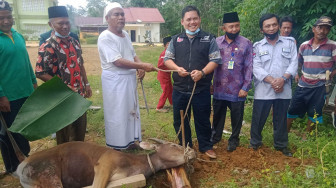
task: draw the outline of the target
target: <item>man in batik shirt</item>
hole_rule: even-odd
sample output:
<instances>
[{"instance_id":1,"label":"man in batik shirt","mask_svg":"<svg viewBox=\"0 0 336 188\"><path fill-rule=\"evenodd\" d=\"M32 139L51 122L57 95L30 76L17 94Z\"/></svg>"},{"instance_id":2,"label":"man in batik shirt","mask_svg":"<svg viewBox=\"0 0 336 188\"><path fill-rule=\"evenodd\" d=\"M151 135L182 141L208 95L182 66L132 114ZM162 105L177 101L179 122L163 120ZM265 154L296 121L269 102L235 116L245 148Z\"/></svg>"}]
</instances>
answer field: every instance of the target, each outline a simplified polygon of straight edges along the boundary
<instances>
[{"instance_id":1,"label":"man in batik shirt","mask_svg":"<svg viewBox=\"0 0 336 188\"><path fill-rule=\"evenodd\" d=\"M84 97L91 97L92 93L89 83L87 79L85 69L83 65L82 51L78 41L69 36L70 30L70 23L66 9L64 6L55 6L53 7L49 7L48 11L49 15L49 26L54 29L50 38L40 46L35 71L37 77L44 81L48 81L54 76L60 77L65 84L75 92L77 92ZM56 133L57 144L60 144L71 141L84 141L86 128L86 113L70 125L64 128Z\"/></svg>"},{"instance_id":2,"label":"man in batik shirt","mask_svg":"<svg viewBox=\"0 0 336 188\"><path fill-rule=\"evenodd\" d=\"M223 29L225 35L217 38L216 41L220 50L222 62L215 71L213 85L214 85L213 104L214 113L213 120L213 128L215 133L212 138L213 143L217 143L221 140L225 122L227 108L231 109L231 116L232 134L229 139L227 150L230 151L234 151L239 144L239 136L242 125L244 110L244 103L248 92L251 87L252 75L252 43L246 38L240 35L239 36L240 28L240 21L236 12L232 12L230 13L225 13L223 19Z\"/></svg>"}]
</instances>

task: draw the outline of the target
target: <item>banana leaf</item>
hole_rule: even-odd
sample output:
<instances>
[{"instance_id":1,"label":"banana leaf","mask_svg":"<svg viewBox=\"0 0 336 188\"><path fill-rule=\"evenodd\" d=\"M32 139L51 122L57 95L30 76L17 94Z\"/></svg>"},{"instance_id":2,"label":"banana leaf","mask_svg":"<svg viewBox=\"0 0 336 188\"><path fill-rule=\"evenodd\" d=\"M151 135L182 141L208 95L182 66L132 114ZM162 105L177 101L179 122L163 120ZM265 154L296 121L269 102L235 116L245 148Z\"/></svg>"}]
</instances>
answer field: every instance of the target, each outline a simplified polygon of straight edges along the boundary
<instances>
[{"instance_id":1,"label":"banana leaf","mask_svg":"<svg viewBox=\"0 0 336 188\"><path fill-rule=\"evenodd\" d=\"M73 92L67 85L62 82L60 78L54 77L37 88L26 101L21 108L12 125L9 129L10 131L22 134L27 140L32 141L43 138L67 126L84 114L91 104L92 102L87 100L77 93Z\"/></svg>"}]
</instances>

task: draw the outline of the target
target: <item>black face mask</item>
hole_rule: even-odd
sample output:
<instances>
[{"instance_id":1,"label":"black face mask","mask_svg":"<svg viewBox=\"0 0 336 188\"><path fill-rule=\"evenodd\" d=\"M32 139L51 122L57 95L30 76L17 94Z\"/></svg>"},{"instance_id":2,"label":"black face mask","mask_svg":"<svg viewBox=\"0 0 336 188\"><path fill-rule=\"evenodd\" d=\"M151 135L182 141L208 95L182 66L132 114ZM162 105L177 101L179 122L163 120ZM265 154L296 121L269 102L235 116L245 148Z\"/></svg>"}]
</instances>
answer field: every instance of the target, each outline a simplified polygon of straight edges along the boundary
<instances>
[{"instance_id":1,"label":"black face mask","mask_svg":"<svg viewBox=\"0 0 336 188\"><path fill-rule=\"evenodd\" d=\"M273 40L278 36L278 32L277 32L273 34L269 34L265 33L264 34L266 37L267 38L271 40Z\"/></svg>"},{"instance_id":2,"label":"black face mask","mask_svg":"<svg viewBox=\"0 0 336 188\"><path fill-rule=\"evenodd\" d=\"M232 40L233 40L239 35L240 31L234 34L226 32L227 37Z\"/></svg>"}]
</instances>

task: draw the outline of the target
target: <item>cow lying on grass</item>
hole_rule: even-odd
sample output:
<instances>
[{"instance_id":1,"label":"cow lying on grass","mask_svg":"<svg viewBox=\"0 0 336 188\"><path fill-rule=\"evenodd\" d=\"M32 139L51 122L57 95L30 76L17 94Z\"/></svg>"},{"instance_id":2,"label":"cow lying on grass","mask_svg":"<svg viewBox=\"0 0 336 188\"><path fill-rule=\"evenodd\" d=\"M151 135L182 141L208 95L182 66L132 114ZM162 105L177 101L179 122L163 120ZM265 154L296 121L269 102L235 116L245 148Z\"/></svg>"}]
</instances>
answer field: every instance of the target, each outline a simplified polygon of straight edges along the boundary
<instances>
[{"instance_id":1,"label":"cow lying on grass","mask_svg":"<svg viewBox=\"0 0 336 188\"><path fill-rule=\"evenodd\" d=\"M148 155L144 154L140 155L120 152L110 148L86 142L69 142L31 155L20 164L16 172L20 179L21 184L25 187L44 188L69 187L70 188L83 187L91 185L96 188L105 188L109 181L113 181L137 174L144 174L146 178L160 170L175 167L183 164L192 159L196 158L195 150L188 148L184 151L183 147L173 143L167 142L157 145L150 145L155 148L156 152Z\"/></svg>"}]
</instances>

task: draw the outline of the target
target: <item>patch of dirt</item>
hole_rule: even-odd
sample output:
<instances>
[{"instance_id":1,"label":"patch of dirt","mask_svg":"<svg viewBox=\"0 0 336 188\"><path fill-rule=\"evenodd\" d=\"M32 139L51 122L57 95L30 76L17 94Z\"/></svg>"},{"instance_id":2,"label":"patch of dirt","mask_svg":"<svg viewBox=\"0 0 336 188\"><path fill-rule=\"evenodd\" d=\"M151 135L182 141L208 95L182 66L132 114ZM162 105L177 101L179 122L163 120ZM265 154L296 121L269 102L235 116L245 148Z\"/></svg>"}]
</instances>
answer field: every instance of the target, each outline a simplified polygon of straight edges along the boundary
<instances>
[{"instance_id":1,"label":"patch of dirt","mask_svg":"<svg viewBox=\"0 0 336 188\"><path fill-rule=\"evenodd\" d=\"M310 165L314 162L312 159L301 161L299 158L287 157L280 152L264 146L257 151L246 147L239 147L233 152L226 152L227 143L226 139L218 144L216 149L214 149L217 155L217 160L212 160L204 154L198 153L197 159L193 162L194 172L188 175L192 187L213 187L218 183L229 182L233 180L237 182L239 186L243 186L250 185L250 179L253 177L257 179L267 172L274 173L279 173L284 171L287 164L291 167L292 170L302 165ZM167 187L169 184L165 172L161 172L153 177L149 181L153 187ZM202 185L202 179L206 180L211 178L211 181L203 181Z\"/></svg>"},{"instance_id":2,"label":"patch of dirt","mask_svg":"<svg viewBox=\"0 0 336 188\"><path fill-rule=\"evenodd\" d=\"M83 55L84 63L87 75L100 75L101 73L101 67L98 50L97 47L84 47L82 48L83 52ZM27 47L27 49L30 59L33 69L35 69L38 53L38 47Z\"/></svg>"}]
</instances>

